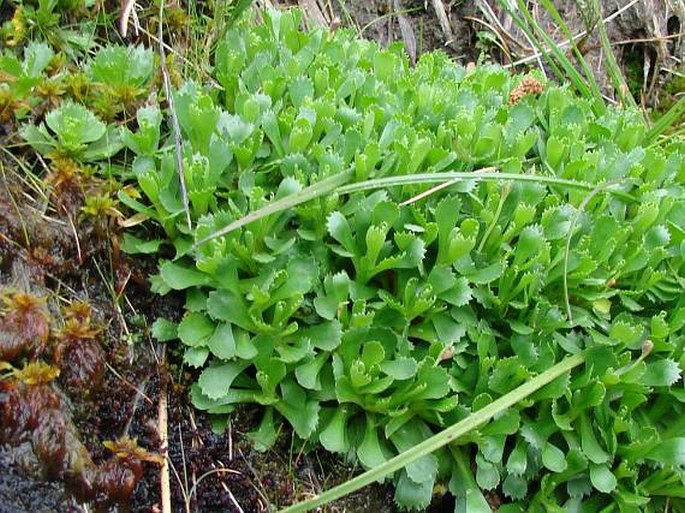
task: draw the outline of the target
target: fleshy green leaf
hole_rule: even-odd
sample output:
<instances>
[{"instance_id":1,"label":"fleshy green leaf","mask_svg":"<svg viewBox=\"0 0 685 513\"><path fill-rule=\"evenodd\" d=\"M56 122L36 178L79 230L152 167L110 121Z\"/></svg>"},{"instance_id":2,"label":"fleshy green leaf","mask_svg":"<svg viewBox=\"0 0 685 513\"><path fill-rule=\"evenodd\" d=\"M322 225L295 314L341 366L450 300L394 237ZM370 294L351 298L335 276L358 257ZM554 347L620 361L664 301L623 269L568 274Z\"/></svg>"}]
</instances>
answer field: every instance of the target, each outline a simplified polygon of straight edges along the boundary
<instances>
[{"instance_id":1,"label":"fleshy green leaf","mask_svg":"<svg viewBox=\"0 0 685 513\"><path fill-rule=\"evenodd\" d=\"M542 462L545 467L552 471L557 473L562 472L566 469L567 465L563 451L551 443L547 442L542 451Z\"/></svg>"},{"instance_id":2,"label":"fleshy green leaf","mask_svg":"<svg viewBox=\"0 0 685 513\"><path fill-rule=\"evenodd\" d=\"M236 325L248 331L254 328L254 324L249 314L244 301L238 295L231 291L226 289L220 289L210 293L207 302L207 310L212 317L218 320L222 320ZM194 278L191 275L190 279Z\"/></svg>"},{"instance_id":3,"label":"fleshy green leaf","mask_svg":"<svg viewBox=\"0 0 685 513\"><path fill-rule=\"evenodd\" d=\"M347 220L340 212L332 212L328 218L327 223L327 227L330 234L335 240L339 242L346 251L346 256L351 256L357 254L358 249L357 249L351 229Z\"/></svg>"},{"instance_id":4,"label":"fleshy green leaf","mask_svg":"<svg viewBox=\"0 0 685 513\"><path fill-rule=\"evenodd\" d=\"M205 347L190 347L184 352L183 361L188 365L195 368L200 368L204 366L206 362L209 355L209 350Z\"/></svg>"},{"instance_id":5,"label":"fleshy green leaf","mask_svg":"<svg viewBox=\"0 0 685 513\"><path fill-rule=\"evenodd\" d=\"M206 285L211 282L210 277L204 273L172 261L166 261L160 265L160 277L172 290L181 290L196 286Z\"/></svg>"},{"instance_id":6,"label":"fleshy green leaf","mask_svg":"<svg viewBox=\"0 0 685 513\"><path fill-rule=\"evenodd\" d=\"M259 425L257 430L247 433L247 437L251 440L254 445L255 451L264 452L272 448L276 441L278 433L274 426L273 409L274 408L268 407L265 410L264 415Z\"/></svg>"},{"instance_id":7,"label":"fleshy green leaf","mask_svg":"<svg viewBox=\"0 0 685 513\"><path fill-rule=\"evenodd\" d=\"M298 383L307 389L314 390L321 390L320 376L319 376L322 369L326 364L329 357L329 353L322 353L299 366L295 370L295 375Z\"/></svg>"},{"instance_id":8,"label":"fleshy green leaf","mask_svg":"<svg viewBox=\"0 0 685 513\"><path fill-rule=\"evenodd\" d=\"M527 466L527 450L526 445L522 442L518 442L508 457L506 464L507 471L511 474L518 475L522 475L526 472Z\"/></svg>"},{"instance_id":9,"label":"fleshy green leaf","mask_svg":"<svg viewBox=\"0 0 685 513\"><path fill-rule=\"evenodd\" d=\"M22 67L25 74L29 77L37 77L46 69L54 55L54 53L51 47L45 43L41 42L31 41L24 50L24 59Z\"/></svg>"},{"instance_id":10,"label":"fleshy green leaf","mask_svg":"<svg viewBox=\"0 0 685 513\"><path fill-rule=\"evenodd\" d=\"M581 446L586 457L595 464L602 464L607 462L610 460L610 456L599 444L595 436L591 423L587 414L583 412L580 416Z\"/></svg>"},{"instance_id":11,"label":"fleshy green leaf","mask_svg":"<svg viewBox=\"0 0 685 513\"><path fill-rule=\"evenodd\" d=\"M520 500L525 498L528 490L528 482L522 475L508 474L502 485L502 490L505 495L515 500Z\"/></svg>"},{"instance_id":12,"label":"fleshy green leaf","mask_svg":"<svg viewBox=\"0 0 685 513\"><path fill-rule=\"evenodd\" d=\"M347 421L350 412L348 408L344 405L336 408L329 422L319 435L319 440L326 449L331 452L346 453L350 447L348 438Z\"/></svg>"},{"instance_id":13,"label":"fleshy green leaf","mask_svg":"<svg viewBox=\"0 0 685 513\"><path fill-rule=\"evenodd\" d=\"M380 369L385 373L397 380L405 380L415 376L418 368L416 361L410 358L405 358L401 357L393 360L386 360L380 363Z\"/></svg>"},{"instance_id":14,"label":"fleshy green leaf","mask_svg":"<svg viewBox=\"0 0 685 513\"><path fill-rule=\"evenodd\" d=\"M290 422L298 436L303 439L309 438L316 428L318 423L318 415L320 408L319 403L315 400L309 399L304 391L292 380L286 379L280 383L283 400L279 402L275 405L276 409Z\"/></svg>"},{"instance_id":15,"label":"fleshy green leaf","mask_svg":"<svg viewBox=\"0 0 685 513\"><path fill-rule=\"evenodd\" d=\"M155 320L152 326L152 336L156 339L161 342L166 342L178 338L177 324L161 317Z\"/></svg>"},{"instance_id":16,"label":"fleshy green leaf","mask_svg":"<svg viewBox=\"0 0 685 513\"><path fill-rule=\"evenodd\" d=\"M207 342L207 346L214 356L223 359L232 359L236 354L236 347L231 324L225 323L218 323L214 332Z\"/></svg>"},{"instance_id":17,"label":"fleshy green leaf","mask_svg":"<svg viewBox=\"0 0 685 513\"><path fill-rule=\"evenodd\" d=\"M342 330L340 322L336 320L325 322L302 329L298 331L300 338L308 338L313 346L326 351L331 351L337 348L341 344Z\"/></svg>"},{"instance_id":18,"label":"fleshy green leaf","mask_svg":"<svg viewBox=\"0 0 685 513\"><path fill-rule=\"evenodd\" d=\"M230 362L222 364L208 367L202 371L198 380L202 393L210 399L218 399L227 395L233 381L242 371L250 365L246 362Z\"/></svg>"},{"instance_id":19,"label":"fleshy green leaf","mask_svg":"<svg viewBox=\"0 0 685 513\"><path fill-rule=\"evenodd\" d=\"M680 378L682 372L678 363L669 358L647 363L646 369L642 377L642 382L648 386L670 386L676 383Z\"/></svg>"},{"instance_id":20,"label":"fleshy green leaf","mask_svg":"<svg viewBox=\"0 0 685 513\"><path fill-rule=\"evenodd\" d=\"M492 463L488 461L479 453L476 456L476 481L481 488L485 490L490 490L498 486L500 479L500 474L496 466Z\"/></svg>"},{"instance_id":21,"label":"fleshy green leaf","mask_svg":"<svg viewBox=\"0 0 685 513\"><path fill-rule=\"evenodd\" d=\"M395 493L394 498L396 503L405 508L419 510L427 508L431 501L433 493L433 482L429 480L418 483L409 478L406 471L402 470L395 486Z\"/></svg>"},{"instance_id":22,"label":"fleshy green leaf","mask_svg":"<svg viewBox=\"0 0 685 513\"><path fill-rule=\"evenodd\" d=\"M158 252L160 247L165 242L161 239L143 240L128 233L124 233L122 242L121 243L121 250L128 254L153 254Z\"/></svg>"},{"instance_id":23,"label":"fleshy green leaf","mask_svg":"<svg viewBox=\"0 0 685 513\"><path fill-rule=\"evenodd\" d=\"M430 432L421 422L414 423L406 423L399 428L391 435L390 439L399 452L403 452L422 442ZM438 471L438 461L436 455L430 454L414 460L404 468L408 476L414 483L422 483L427 481L433 484L436 478Z\"/></svg>"},{"instance_id":24,"label":"fleshy green leaf","mask_svg":"<svg viewBox=\"0 0 685 513\"><path fill-rule=\"evenodd\" d=\"M388 458L386 455L384 450L381 445L376 427L371 424L367 421L362 442L357 448L357 456L365 468L373 468L378 466L385 462Z\"/></svg>"},{"instance_id":25,"label":"fleshy green leaf","mask_svg":"<svg viewBox=\"0 0 685 513\"><path fill-rule=\"evenodd\" d=\"M64 102L59 109L49 112L46 117L46 124L58 137L60 141L68 149L73 151L77 150L84 144L98 140L105 135L106 129L106 125L101 121L91 112L81 105L71 102Z\"/></svg>"},{"instance_id":26,"label":"fleshy green leaf","mask_svg":"<svg viewBox=\"0 0 685 513\"><path fill-rule=\"evenodd\" d=\"M178 326L178 336L185 345L192 347L200 347L207 346L210 339L214 334L216 326L214 322L201 313L191 312L182 319Z\"/></svg>"},{"instance_id":27,"label":"fleshy green leaf","mask_svg":"<svg viewBox=\"0 0 685 513\"><path fill-rule=\"evenodd\" d=\"M590 464L590 479L594 488L603 493L610 493L614 491L617 485L617 479L606 464L600 465Z\"/></svg>"},{"instance_id":28,"label":"fleshy green leaf","mask_svg":"<svg viewBox=\"0 0 685 513\"><path fill-rule=\"evenodd\" d=\"M645 456L646 458L661 463L659 464L670 465L681 467L685 467L685 437L679 437L666 440L662 442L654 448L649 451Z\"/></svg>"}]
</instances>

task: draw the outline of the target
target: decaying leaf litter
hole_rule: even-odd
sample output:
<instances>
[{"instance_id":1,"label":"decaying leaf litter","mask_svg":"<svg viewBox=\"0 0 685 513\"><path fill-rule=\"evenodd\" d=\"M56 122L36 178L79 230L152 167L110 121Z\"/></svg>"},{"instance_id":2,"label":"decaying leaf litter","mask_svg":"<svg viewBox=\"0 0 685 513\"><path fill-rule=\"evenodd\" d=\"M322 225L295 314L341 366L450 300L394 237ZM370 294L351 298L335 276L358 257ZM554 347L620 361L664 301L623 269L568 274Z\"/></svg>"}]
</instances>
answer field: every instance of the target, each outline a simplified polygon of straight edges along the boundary
<instances>
[{"instance_id":1,"label":"decaying leaf litter","mask_svg":"<svg viewBox=\"0 0 685 513\"><path fill-rule=\"evenodd\" d=\"M115 306L110 306L109 312L113 315L110 317L105 315L104 318L114 318L118 315L121 319L120 321L122 326L118 327L120 331L126 333L132 333L126 319L121 313L123 310L125 316L125 309L122 308L112 300L112 297L116 298L120 291L121 284L125 282L129 286L134 286L131 279L134 278L137 270L125 255L123 256L115 249L109 249L102 241L103 235L109 233L109 230L115 229L116 221L119 216L119 210L113 205L107 201L107 184L99 183L99 180L94 180L95 183L84 183L79 175L79 180L72 180L71 184L67 179L74 177L69 177L69 171L68 162L63 162L58 159L66 157L57 155L58 156L49 156L50 162L48 167L53 170L57 170L54 180L58 187L61 186L64 193L72 196L66 196L71 198L75 197L78 198L79 193L86 197L82 201L88 204L84 212L92 215L93 219L92 235L86 238L86 242L82 241L80 237L73 237L75 242L67 251L67 253L71 252L72 255L76 255L76 261L81 262L88 261L88 256L96 255L98 251L107 255L104 261L109 261L110 279L101 281L108 281L108 287L102 287L105 289L99 293ZM58 142L61 146L65 147L69 158L74 158L74 152L78 153L78 159L86 162L90 159L97 160L102 155L106 155L107 152L112 152L116 145L112 146L112 141L107 137L103 137L99 144L95 144L95 148L88 148L91 143L96 142L98 138L94 141L70 141L63 137ZM44 201L40 208L44 209L46 205L58 214L62 214L65 220L61 225L72 228L71 232L77 222L80 230L83 221L80 217L78 209L74 207L76 201L62 201L62 205L46 202ZM34 133L35 137L33 146L38 150L39 155L47 152L42 152L40 146L42 144L50 144L49 141L46 143L43 137L46 133L40 134ZM79 288L72 285L69 280L65 280L62 275L56 279L60 286L64 285L64 289L58 287L58 290L67 290L70 287L78 292ZM141 392L136 391L133 398L139 398L133 401L137 412L144 409L139 405L146 401L138 399L146 394L145 391ZM42 258L41 265L52 265L58 268L60 263L58 257L51 260L46 260L39 250L38 259ZM240 497L234 497L234 501L230 500L231 494L224 491L223 499L231 502L234 507L240 503ZM116 119L117 115L121 115L123 113L100 111L99 115L106 120L108 116L115 116L111 119ZM48 274L53 275L48 278L48 286L49 290L54 291L53 286L54 275L55 270L49 268ZM138 376L138 380L134 379L129 380L134 384L133 388L139 390L140 386L136 386L136 382L147 383L148 378ZM230 469L234 469L237 467L233 463L227 471L217 471L215 475L226 476L231 475ZM547 456L547 463L554 465L558 464L551 459L553 453L552 449L546 449L549 454ZM46 117L46 122L51 132L59 137L59 131L55 130L54 126L50 126L50 121ZM482 248L479 245L479 250L485 247L492 233L493 232L489 232L488 237L481 239ZM116 431L115 436L117 438L121 437L126 432L125 425L123 429ZM301 452L299 450L295 451L291 449L289 453L297 462L296 456ZM99 108L106 107L104 100L99 106L95 97L93 105ZM56 309L58 308L52 308L60 313L63 318L68 317L64 312L64 308ZM150 263L150 268L146 269L150 274L154 274L154 264ZM32 269L32 274L40 276L41 273L45 274L45 271L39 271ZM152 439L145 447L154 447L156 442ZM248 504L259 504L259 501L265 499L257 499L250 502L248 498ZM53 125L59 125L59 121L54 119L58 116L53 115L52 119ZM53 330L55 340L58 336L60 329L58 328ZM100 270L96 269L93 273L99 276L103 272L101 267ZM131 103L127 109L133 111L137 106ZM151 362L155 359L152 351L147 361ZM140 355L140 345L135 345L136 354ZM119 94L127 94L126 98L130 95L131 91L120 91ZM135 94L132 101L142 102L142 98L135 100ZM137 243L134 239L129 239L129 243ZM132 347L127 345L125 350L130 351ZM145 280L140 280L142 286L144 286ZM156 414L151 412L151 418L154 418ZM98 451L105 452L101 446ZM47 135L50 137L55 137L48 132ZM71 274L79 274L72 270ZM86 148L80 148L84 143ZM136 151L130 145L129 149ZM93 199L93 196L101 198L99 199ZM75 185L74 181L81 181ZM142 436L139 440L146 440ZM202 482L209 481L210 478L208 478ZM167 317L174 319L173 315ZM64 232L69 232L65 227ZM103 312L108 310L103 307ZM44 281L46 278L38 278ZM51 342L51 347L53 343L56 345L56 342ZM107 460L103 456L102 461ZM328 297L323 295L322 299ZM119 351L126 352L120 348ZM65 108L63 111L56 111L64 113ZM31 254L32 259L36 258ZM63 271L68 274L70 271ZM270 486L264 489L269 490ZM101 442L101 440L96 440L96 442ZM97 448L92 450L97 452ZM479 480L479 485L483 486ZM27 139L31 137L30 133ZM35 266L26 266L28 267L36 267ZM22 224L22 222L14 224ZM71 299L71 303L75 302ZM543 453L543 461L545 457ZM18 178L22 175L17 175ZM62 267L65 267L62 262ZM67 283L63 284L64 280ZM72 289L70 292L75 292ZM306 456L301 456L306 459ZM479 465L479 470L482 465ZM149 471L154 473L154 470ZM111 290L105 290L109 288ZM145 367L151 367L150 365Z\"/></svg>"}]
</instances>

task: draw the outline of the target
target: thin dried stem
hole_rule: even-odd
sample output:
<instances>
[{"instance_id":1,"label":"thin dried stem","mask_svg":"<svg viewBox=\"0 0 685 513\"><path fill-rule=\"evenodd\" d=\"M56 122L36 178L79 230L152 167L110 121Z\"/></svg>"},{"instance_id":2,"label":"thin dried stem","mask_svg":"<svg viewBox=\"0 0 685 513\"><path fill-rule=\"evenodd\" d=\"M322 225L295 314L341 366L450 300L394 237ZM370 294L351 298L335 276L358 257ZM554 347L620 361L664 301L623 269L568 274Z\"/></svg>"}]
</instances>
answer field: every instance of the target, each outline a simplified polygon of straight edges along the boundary
<instances>
[{"instance_id":1,"label":"thin dried stem","mask_svg":"<svg viewBox=\"0 0 685 513\"><path fill-rule=\"evenodd\" d=\"M432 4L436 14L437 18L442 31L446 39L446 45L451 44L454 40L454 35L452 31L448 16L447 15L442 0L432 0Z\"/></svg>"},{"instance_id":2,"label":"thin dried stem","mask_svg":"<svg viewBox=\"0 0 685 513\"><path fill-rule=\"evenodd\" d=\"M151 405L154 404L152 400L138 387L133 384L121 375L112 365L107 362L104 363L110 372L111 372L118 378L122 381L122 383L133 390L143 398Z\"/></svg>"},{"instance_id":3,"label":"thin dried stem","mask_svg":"<svg viewBox=\"0 0 685 513\"><path fill-rule=\"evenodd\" d=\"M171 513L172 509L170 483L168 448L168 412L167 389L166 379L161 379L161 386L158 407L158 433L160 440L160 451L165 457L160 470L160 489L162 513ZM160 363L163 363L166 359L166 345L162 344L161 348Z\"/></svg>"},{"instance_id":4,"label":"thin dried stem","mask_svg":"<svg viewBox=\"0 0 685 513\"><path fill-rule=\"evenodd\" d=\"M604 19L602 23L608 23L616 18L642 0L633 0L615 12ZM505 66L506 68L520 66L518 65L524 64L533 60L539 60L543 53L537 51L526 57L520 59L510 64ZM588 30L583 30L568 40L558 43L557 47L561 49L567 47L572 43L583 38L588 34Z\"/></svg>"},{"instance_id":5,"label":"thin dried stem","mask_svg":"<svg viewBox=\"0 0 685 513\"><path fill-rule=\"evenodd\" d=\"M174 141L177 171L179 176L179 180L183 206L186 217L186 221L189 231L192 227L187 190L185 179L183 161L183 151L180 125L176 114L170 77L166 63L166 54L163 42L163 14L165 2L162 0L159 7L159 31L158 36L159 44L160 62L165 91L167 98L172 125L172 132L174 137Z\"/></svg>"}]
</instances>

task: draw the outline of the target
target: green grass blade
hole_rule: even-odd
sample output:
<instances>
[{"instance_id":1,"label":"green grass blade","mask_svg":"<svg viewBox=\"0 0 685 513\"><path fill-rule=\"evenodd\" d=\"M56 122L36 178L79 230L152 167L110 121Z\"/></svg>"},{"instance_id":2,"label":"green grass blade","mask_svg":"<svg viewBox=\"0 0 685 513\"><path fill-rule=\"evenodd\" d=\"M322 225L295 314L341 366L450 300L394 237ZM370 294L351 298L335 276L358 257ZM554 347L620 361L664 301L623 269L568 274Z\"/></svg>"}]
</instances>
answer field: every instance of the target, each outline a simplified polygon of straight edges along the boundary
<instances>
[{"instance_id":1,"label":"green grass blade","mask_svg":"<svg viewBox=\"0 0 685 513\"><path fill-rule=\"evenodd\" d=\"M519 27L526 35L531 42L536 45L537 48L540 53L546 60L548 64L552 69L557 78L562 79L565 77L564 72L559 67L554 59L550 57L548 49L537 41L536 37L533 31L526 21L525 21L512 9L507 0L498 0L502 8L505 9Z\"/></svg>"},{"instance_id":2,"label":"green grass blade","mask_svg":"<svg viewBox=\"0 0 685 513\"><path fill-rule=\"evenodd\" d=\"M584 97L593 102L593 109L598 114L604 113L606 107L598 87L587 65L575 46L575 42L567 27L552 4L543 0L545 7L557 23L561 22L559 26L571 43L585 72L590 74L589 80L580 73L554 40L540 26L528 10L523 0L518 0L518 5L523 17L522 19L511 7L506 0L498 0L500 4L536 46L538 50L552 68L560 81L570 80L577 91Z\"/></svg>"},{"instance_id":3,"label":"green grass blade","mask_svg":"<svg viewBox=\"0 0 685 513\"><path fill-rule=\"evenodd\" d=\"M237 21L247 9L251 7L253 0L237 0L231 9L229 20L229 25Z\"/></svg>"},{"instance_id":4,"label":"green grass blade","mask_svg":"<svg viewBox=\"0 0 685 513\"><path fill-rule=\"evenodd\" d=\"M584 362L584 355L576 354L561 361L542 373L462 420L383 464L368 471L311 499L283 509L280 513L302 513L351 493L371 483L444 446L487 422L495 416L516 404L555 379Z\"/></svg>"},{"instance_id":5,"label":"green grass blade","mask_svg":"<svg viewBox=\"0 0 685 513\"><path fill-rule=\"evenodd\" d=\"M298 193L292 194L269 204L264 207L252 212L204 238L196 243L195 247L199 246L218 237L225 235L241 227L265 217L288 209L329 193L333 192L349 180L353 175L353 170L350 169L329 177L313 185L307 187Z\"/></svg>"},{"instance_id":6,"label":"green grass blade","mask_svg":"<svg viewBox=\"0 0 685 513\"><path fill-rule=\"evenodd\" d=\"M518 17L514 18L521 27L523 29L527 28L532 41L537 44L539 50L546 58L550 63L555 62L555 72L559 80L570 80L574 86L582 96L588 99L595 99L583 76L575 68L563 51L560 50L556 42L539 26L537 22L528 10L524 2L519 0L518 3L525 20ZM559 71L559 65L563 70L563 72ZM539 41L542 40L544 44ZM552 54L554 58L549 55Z\"/></svg>"},{"instance_id":7,"label":"green grass blade","mask_svg":"<svg viewBox=\"0 0 685 513\"><path fill-rule=\"evenodd\" d=\"M488 172L479 172L455 172L421 173L406 175L392 176L353 183L341 187L336 191L340 194L347 194L366 190L407 185L415 185L433 183L439 183L458 180L487 181L506 181L535 182L550 185L556 185L575 189L592 190L594 185L587 183L550 176L526 174Z\"/></svg>"},{"instance_id":8,"label":"green grass blade","mask_svg":"<svg viewBox=\"0 0 685 513\"><path fill-rule=\"evenodd\" d=\"M267 216L283 211L329 193L348 194L368 190L407 185L417 185L461 180L484 181L506 181L535 182L544 184L591 191L596 186L587 183L550 176L540 175L474 171L470 172L419 173L407 175L391 176L343 185L352 177L353 171L347 170L308 187L297 193L288 196L250 213L202 239L194 244L194 248ZM633 200L631 196L619 191L611 191L626 199Z\"/></svg>"},{"instance_id":9,"label":"green grass blade","mask_svg":"<svg viewBox=\"0 0 685 513\"><path fill-rule=\"evenodd\" d=\"M676 122L680 120L685 113L685 97L682 97L665 113L659 117L648 132L647 137L648 142L653 142Z\"/></svg>"},{"instance_id":10,"label":"green grass blade","mask_svg":"<svg viewBox=\"0 0 685 513\"><path fill-rule=\"evenodd\" d=\"M550 0L541 0L542 4L562 32L565 38L571 42L571 48L578 62L582 69L585 76L582 80L585 85L590 89L593 98L603 102L600 88L595 79L592 70L581 53L576 44L576 40L565 22L554 5ZM563 52L560 51L555 43L554 47L563 57L572 68L576 69Z\"/></svg>"}]
</instances>

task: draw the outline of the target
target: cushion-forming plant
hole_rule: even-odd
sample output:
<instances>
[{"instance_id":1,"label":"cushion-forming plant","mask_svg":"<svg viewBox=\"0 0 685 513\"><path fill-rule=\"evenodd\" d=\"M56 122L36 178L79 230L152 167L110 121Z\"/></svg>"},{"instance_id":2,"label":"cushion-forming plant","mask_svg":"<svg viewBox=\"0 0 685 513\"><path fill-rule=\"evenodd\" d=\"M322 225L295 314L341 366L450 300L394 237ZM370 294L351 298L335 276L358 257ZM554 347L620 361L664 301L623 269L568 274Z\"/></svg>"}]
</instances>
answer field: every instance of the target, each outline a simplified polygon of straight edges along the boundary
<instances>
[{"instance_id":1,"label":"cushion-forming plant","mask_svg":"<svg viewBox=\"0 0 685 513\"><path fill-rule=\"evenodd\" d=\"M399 45L383 49L344 30L302 32L300 13L268 11L260 24L249 18L229 29L214 54L213 75L221 89L188 82L175 92L175 107L182 131L183 170L193 228L187 229L172 141L163 131L163 114L155 104L138 109L136 131L121 130L121 141L134 155L130 176L138 190L122 189L119 200L158 224L165 236L151 241L127 233L123 247L130 252L171 254L152 279L155 292L184 291L186 308L180 320L158 319L153 330L159 340L181 340L186 364L203 369L191 391L194 405L215 415L229 415L240 402L263 405L263 420L251 438L265 449L275 441L278 422L287 421L298 436L372 468L471 414L571 354L583 354L587 361L482 427L393 474L396 501L405 508L426 508L439 481L457 498L457 511L490 511L483 493L494 489L506 502L499 511L661 511L684 498L685 433L683 363L685 217L683 144L678 140L653 140L638 112L596 105L533 76L514 76L495 66L479 65L470 73L441 53L427 53L411 68ZM45 120L62 144L71 142L57 122L77 108L68 104Z\"/></svg>"}]
</instances>

